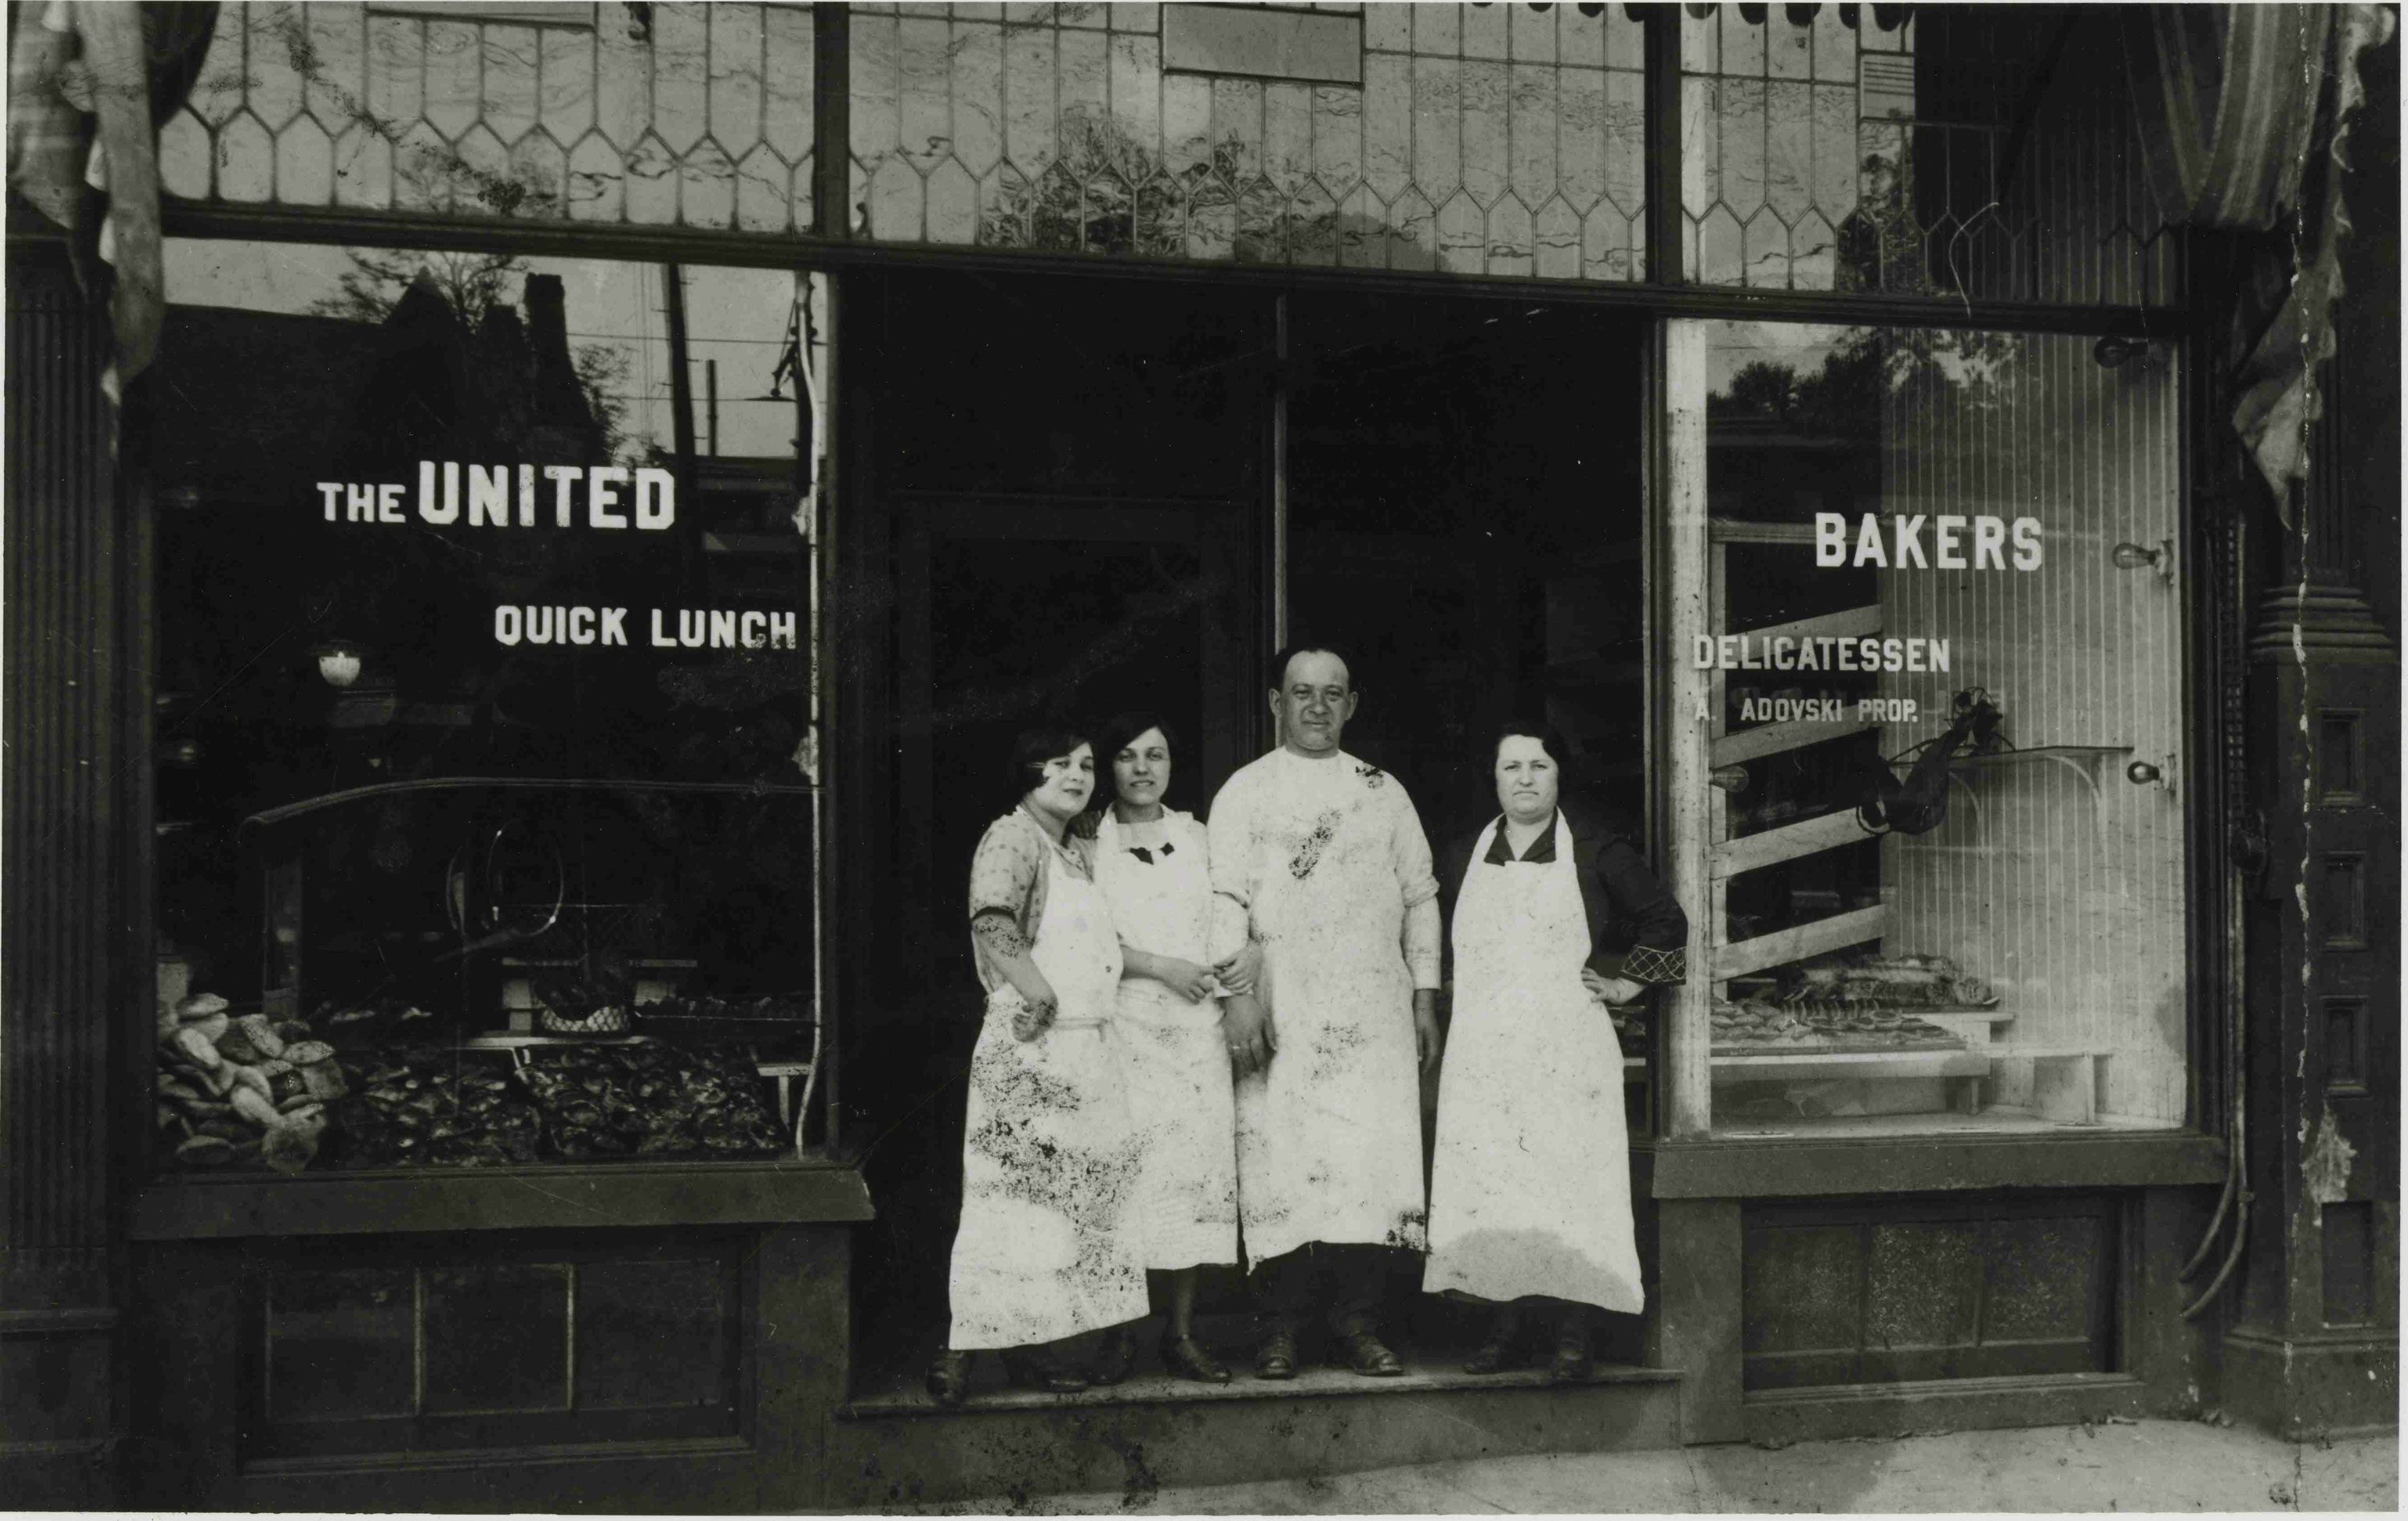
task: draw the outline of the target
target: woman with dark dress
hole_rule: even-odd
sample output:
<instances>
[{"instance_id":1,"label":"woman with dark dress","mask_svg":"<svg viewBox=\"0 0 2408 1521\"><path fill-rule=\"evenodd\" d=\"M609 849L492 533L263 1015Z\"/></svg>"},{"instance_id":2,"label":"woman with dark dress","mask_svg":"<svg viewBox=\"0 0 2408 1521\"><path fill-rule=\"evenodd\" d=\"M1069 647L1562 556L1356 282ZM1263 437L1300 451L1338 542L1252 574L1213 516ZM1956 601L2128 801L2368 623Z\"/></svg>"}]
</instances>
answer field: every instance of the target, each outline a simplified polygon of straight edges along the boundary
<instances>
[{"instance_id":1,"label":"woman with dark dress","mask_svg":"<svg viewBox=\"0 0 2408 1521\"><path fill-rule=\"evenodd\" d=\"M1560 798L1564 742L1544 724L1509 723L1491 753L1500 814L1474 835L1456 841L1440 865L1440 884L1453 890L1450 923L1454 995L1438 1114L1425 1288L1494 1305L1487 1339L1463 1366L1476 1375L1496 1372L1510 1362L1526 1313L1552 1314L1557 1334L1552 1373L1568 1381L1587 1375L1594 1309L1637 1313L1644 1303L1633 1235L1621 1052L1609 1010L1685 977L1686 918L1627 834ZM1617 969L1603 949L1610 938L1631 945Z\"/></svg>"}]
</instances>

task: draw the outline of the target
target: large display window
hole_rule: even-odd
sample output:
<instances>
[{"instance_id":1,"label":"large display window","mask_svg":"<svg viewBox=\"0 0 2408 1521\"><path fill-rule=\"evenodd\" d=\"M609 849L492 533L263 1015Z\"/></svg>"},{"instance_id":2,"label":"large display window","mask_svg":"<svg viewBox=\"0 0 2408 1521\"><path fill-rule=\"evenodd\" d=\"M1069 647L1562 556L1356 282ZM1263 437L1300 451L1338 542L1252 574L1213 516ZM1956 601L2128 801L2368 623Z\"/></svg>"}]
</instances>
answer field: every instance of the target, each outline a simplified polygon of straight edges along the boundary
<instances>
[{"instance_id":1,"label":"large display window","mask_svg":"<svg viewBox=\"0 0 2408 1521\"><path fill-rule=\"evenodd\" d=\"M1729 1135L2177 1126L2186 1119L2185 598L2177 469L2178 367L2169 346L2065 336L1685 321L1669 325L1671 420L1670 782L1673 865L1695 928L1672 1076L1676 1126Z\"/></svg>"},{"instance_id":2,"label":"large display window","mask_svg":"<svg viewBox=\"0 0 2408 1521\"><path fill-rule=\"evenodd\" d=\"M304 1171L771 1155L800 1145L818 1047L818 741L814 680L814 289L805 274L454 252L173 240L147 441L154 510L158 995L154 1156L164 1169Z\"/></svg>"}]
</instances>

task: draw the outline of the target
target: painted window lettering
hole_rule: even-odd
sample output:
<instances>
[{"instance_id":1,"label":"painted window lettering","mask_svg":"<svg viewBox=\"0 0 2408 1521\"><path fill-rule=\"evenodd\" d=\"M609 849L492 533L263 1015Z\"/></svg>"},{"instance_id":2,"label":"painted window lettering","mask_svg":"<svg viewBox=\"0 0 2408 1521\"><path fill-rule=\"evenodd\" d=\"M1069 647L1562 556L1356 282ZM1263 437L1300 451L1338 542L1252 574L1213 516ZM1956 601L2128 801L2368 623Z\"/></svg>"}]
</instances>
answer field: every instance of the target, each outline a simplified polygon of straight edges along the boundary
<instances>
[{"instance_id":1,"label":"painted window lettering","mask_svg":"<svg viewBox=\"0 0 2408 1521\"><path fill-rule=\"evenodd\" d=\"M676 523L676 477L667 470L652 467L464 464L456 461L420 461L415 515L427 524L532 528L542 524L564 530L579 525L581 502L583 526L600 530L664 531ZM324 522L399 524L408 521L402 483L317 481Z\"/></svg>"},{"instance_id":2,"label":"painted window lettering","mask_svg":"<svg viewBox=\"0 0 2408 1521\"><path fill-rule=\"evenodd\" d=\"M1869 672L1949 672L1952 667L1951 641L1947 638L1804 636L1698 635L1693 643L1693 661L1698 669Z\"/></svg>"},{"instance_id":3,"label":"painted window lettering","mask_svg":"<svg viewBox=\"0 0 2408 1521\"><path fill-rule=\"evenodd\" d=\"M1821 511L1814 515L1815 562L1818 567L2003 570L2033 571L2043 564L2039 519L2028 516L2008 519L1990 514L1892 514L1886 533L1880 513L1861 514L1852 534L1845 514Z\"/></svg>"}]
</instances>

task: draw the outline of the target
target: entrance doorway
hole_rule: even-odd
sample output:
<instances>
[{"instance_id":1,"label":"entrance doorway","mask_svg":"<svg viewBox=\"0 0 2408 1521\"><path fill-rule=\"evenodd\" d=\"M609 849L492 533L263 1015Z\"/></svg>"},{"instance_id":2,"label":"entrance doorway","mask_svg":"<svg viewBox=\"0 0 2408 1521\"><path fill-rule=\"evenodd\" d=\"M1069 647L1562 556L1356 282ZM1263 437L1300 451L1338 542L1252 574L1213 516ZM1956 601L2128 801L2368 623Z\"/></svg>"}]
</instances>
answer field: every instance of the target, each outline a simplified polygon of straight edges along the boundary
<instances>
[{"instance_id":1,"label":"entrance doorway","mask_svg":"<svg viewBox=\"0 0 2408 1521\"><path fill-rule=\"evenodd\" d=\"M1147 709L1168 722L1181 738L1168 805L1198 813L1233 769L1254 754L1247 610L1247 514L1240 504L1017 501L919 495L899 503L897 555L897 860L916 869L901 897L907 942L922 946L930 990L976 990L967 927L967 865L985 827L1014 805L1005 764L1017 734L1044 721L1090 727L1120 711Z\"/></svg>"},{"instance_id":2,"label":"entrance doorway","mask_svg":"<svg viewBox=\"0 0 2408 1521\"><path fill-rule=\"evenodd\" d=\"M1104 281L931 273L855 279L846 319L869 376L867 445L880 526L881 667L877 816L855 821L874 904L857 939L873 1007L854 1022L843 1082L870 1147L865 1158L880 1217L862 1238L859 1362L913 1368L946 1326L945 1275L958 1211L966 1076L982 1013L967 921L968 867L982 833L1017 800L1006 768L1015 736L1042 723L1091 727L1126 709L1154 710L1180 732L1168 805L1199 814L1227 775L1260 751L1266 714L1256 690L1264 626L1269 298L1257 294Z\"/></svg>"},{"instance_id":3,"label":"entrance doorway","mask_svg":"<svg viewBox=\"0 0 2408 1521\"><path fill-rule=\"evenodd\" d=\"M947 1324L945 1279L958 1211L965 1080L981 1012L967 926L967 866L982 832L1016 800L1005 766L1015 734L1039 723L1151 708L1181 731L1169 804L1202 813L1224 780L1268 745L1264 664L1281 606L1290 639L1331 640L1356 656L1364 703L1346 748L1399 778L1435 847L1485 822L1497 806L1484 745L1505 716L1545 716L1571 739L1570 785L1639 824L1645 813L1644 323L1587 310L1453 299L1288 294L1287 372L1278 368L1273 296L1180 285L930 274L852 280L853 385L869 385L871 499L853 503L881 524L880 807L856 824L855 849L874 860L872 910L854 942L876 958L874 1008L853 1022L844 1088L862 1123L879 1219L862 1238L856 1382L908 1393ZM1451 1369L1478 1317L1419 1294L1417 1268L1394 1274L1390 1324L1400 1342ZM1243 1358L1242 1284L1233 1268L1207 1272L1198 1301L1223 1356ZM1602 1357L1635 1362L1643 1328L1625 1316L1599 1339ZM1284 470L1285 582L1274 577ZM1632 1098L1634 1124L1644 1127L1644 1081ZM1641 1220L1641 1257L1652 1263L1651 1220Z\"/></svg>"}]
</instances>

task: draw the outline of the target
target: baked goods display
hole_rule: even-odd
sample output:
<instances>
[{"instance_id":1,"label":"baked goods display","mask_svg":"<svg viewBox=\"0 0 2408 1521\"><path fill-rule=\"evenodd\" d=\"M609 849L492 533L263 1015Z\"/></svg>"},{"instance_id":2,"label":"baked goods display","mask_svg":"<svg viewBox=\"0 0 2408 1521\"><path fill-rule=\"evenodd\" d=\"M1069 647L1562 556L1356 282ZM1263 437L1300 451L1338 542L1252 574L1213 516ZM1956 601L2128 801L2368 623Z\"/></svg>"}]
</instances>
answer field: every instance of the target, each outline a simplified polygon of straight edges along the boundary
<instances>
[{"instance_id":1,"label":"baked goods display","mask_svg":"<svg viewBox=\"0 0 2408 1521\"><path fill-rule=\"evenodd\" d=\"M739 1052L691 1049L654 1042L631 1042L614 1046L571 1046L536 1050L517 1074L541 1119L544 1140L552 1154L570 1161L628 1155L739 1155L776 1151L784 1141L761 1092L757 1073Z\"/></svg>"},{"instance_id":2,"label":"baked goods display","mask_svg":"<svg viewBox=\"0 0 2408 1521\"><path fill-rule=\"evenodd\" d=\"M361 1087L354 1099L337 1107L333 1117L338 1131L335 1147L347 1165L377 1167L422 1164L460 1167L494 1166L536 1161L542 1155L540 1125L534 1109L513 1081L506 1057L420 1045L377 1052L360 1065Z\"/></svg>"},{"instance_id":3,"label":"baked goods display","mask_svg":"<svg viewBox=\"0 0 2408 1521\"><path fill-rule=\"evenodd\" d=\"M1963 1049L1964 1041L1958 1035L1918 1016L1924 1014L1986 1011L1998 1004L1999 995L1980 979L1969 975L1946 957L1928 955L1876 956L1848 964L1804 969L1786 991L1732 1001L1717 1000L1713 1011L1713 1050L1716 1055L1833 1054Z\"/></svg>"},{"instance_id":4,"label":"baked goods display","mask_svg":"<svg viewBox=\"0 0 2408 1521\"><path fill-rule=\"evenodd\" d=\"M1849 964L1802 969L1796 987L1782 1001L1792 1006L1833 1005L1856 1009L1899 1008L1932 1012L1974 1012L1989 1009L1999 1003L1999 995L1984 980L1965 974L1951 958L1935 955L1875 956Z\"/></svg>"},{"instance_id":5,"label":"baked goods display","mask_svg":"<svg viewBox=\"0 0 2408 1521\"><path fill-rule=\"evenodd\" d=\"M159 1017L156 1121L165 1155L177 1168L244 1169L265 1166L291 1175L312 1168L485 1167L641 1156L767 1155L788 1144L748 1052L735 1047L694 1047L638 1038L499 1049L434 1043L435 1017L413 1006L393 1002L330 1012L314 1023L233 1013L223 997L202 993Z\"/></svg>"},{"instance_id":6,"label":"baked goods display","mask_svg":"<svg viewBox=\"0 0 2408 1521\"><path fill-rule=\"evenodd\" d=\"M1828 1003L1792 1005L1752 1000L1733 1004L1718 1000L1713 1012L1713 1052L1716 1055L1818 1054L1962 1049L1963 1042L1956 1035L1908 1013Z\"/></svg>"},{"instance_id":7,"label":"baked goods display","mask_svg":"<svg viewBox=\"0 0 2408 1521\"><path fill-rule=\"evenodd\" d=\"M265 1166L286 1173L299 1173L315 1159L328 1126L328 1104L345 1097L350 1083L330 1044L315 1038L311 1026L300 1021L271 1022L265 1014L233 1015L222 997L203 993L186 997L159 1016L154 1119L163 1146L180 1167Z\"/></svg>"},{"instance_id":8,"label":"baked goods display","mask_svg":"<svg viewBox=\"0 0 2408 1521\"><path fill-rule=\"evenodd\" d=\"M637 1003L633 1010L637 1033L654 1033L683 1040L722 1040L752 1042L775 1040L808 1027L810 1002L800 997L770 996L750 1000L671 995Z\"/></svg>"}]
</instances>

